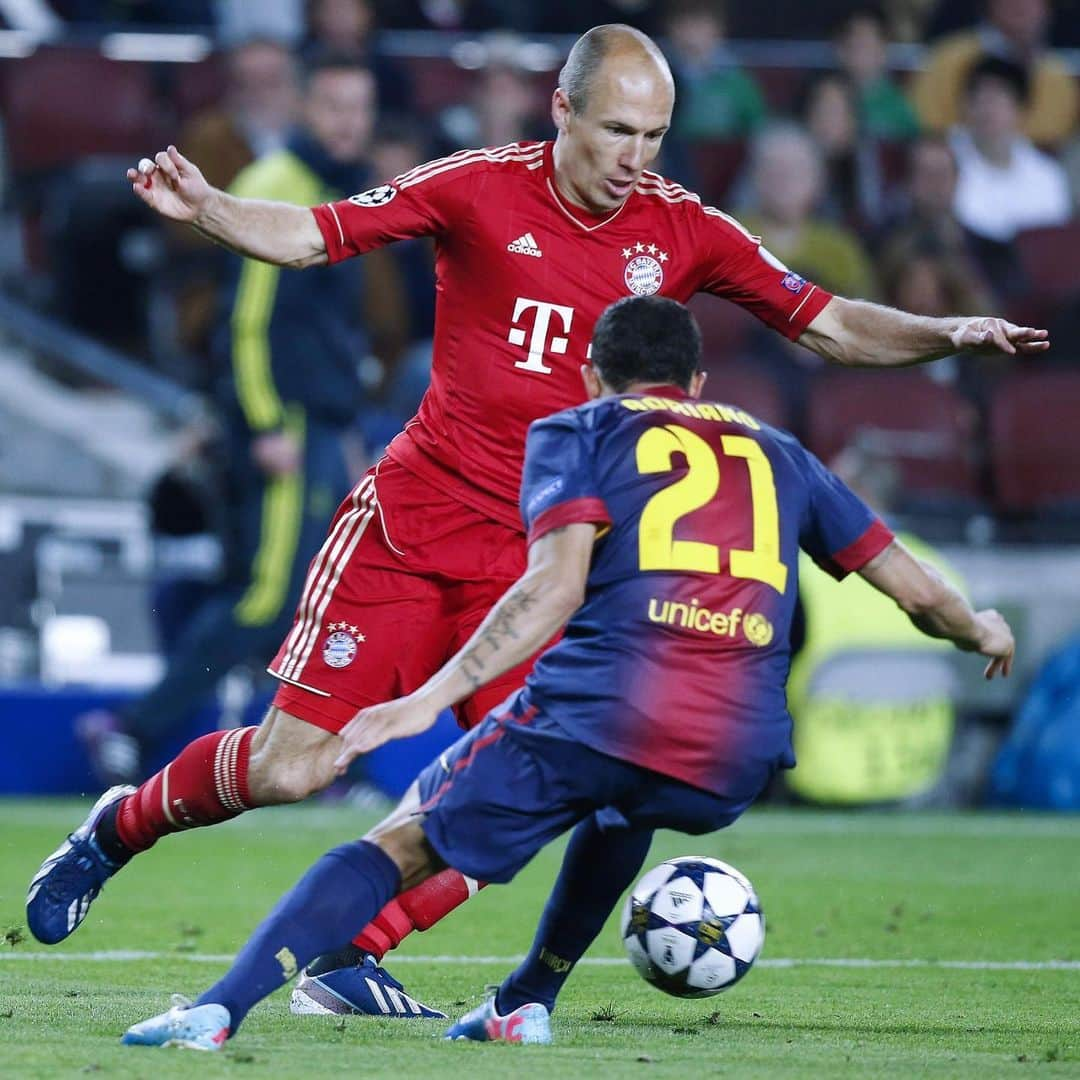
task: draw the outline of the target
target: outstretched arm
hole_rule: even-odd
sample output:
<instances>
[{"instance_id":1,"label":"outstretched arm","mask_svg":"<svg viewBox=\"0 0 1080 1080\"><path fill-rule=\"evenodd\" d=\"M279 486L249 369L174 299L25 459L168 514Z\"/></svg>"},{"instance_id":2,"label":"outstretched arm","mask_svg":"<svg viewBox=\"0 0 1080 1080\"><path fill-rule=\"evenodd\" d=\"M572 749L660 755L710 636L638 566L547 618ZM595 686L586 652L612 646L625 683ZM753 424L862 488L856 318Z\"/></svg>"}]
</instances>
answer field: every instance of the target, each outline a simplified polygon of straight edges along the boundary
<instances>
[{"instance_id":1,"label":"outstretched arm","mask_svg":"<svg viewBox=\"0 0 1080 1080\"><path fill-rule=\"evenodd\" d=\"M894 599L918 629L929 636L948 640L961 650L976 651L990 659L983 674L988 679L999 673L1004 677L1010 674L1015 648L1015 642L1010 628L1000 613L990 608L975 612L961 594L950 585L929 565L915 558L901 542L895 540L858 572L879 590Z\"/></svg>"},{"instance_id":2,"label":"outstretched arm","mask_svg":"<svg viewBox=\"0 0 1080 1080\"><path fill-rule=\"evenodd\" d=\"M1048 331L1018 326L1003 319L989 316L935 318L920 316L865 301L833 297L798 339L800 343L830 361L849 366L908 366L963 352L990 354L1041 353L1049 348Z\"/></svg>"},{"instance_id":3,"label":"outstretched arm","mask_svg":"<svg viewBox=\"0 0 1080 1080\"><path fill-rule=\"evenodd\" d=\"M334 765L342 773L353 759L395 738L416 734L431 727L442 710L458 702L529 657L553 637L582 603L597 525L575 523L547 533L530 545L528 566L524 575L504 594L463 648L420 688L403 698L360 711L341 732L344 746Z\"/></svg>"},{"instance_id":4,"label":"outstretched arm","mask_svg":"<svg viewBox=\"0 0 1080 1080\"><path fill-rule=\"evenodd\" d=\"M152 159L142 159L137 169L126 170L134 194L150 207L167 218L190 225L206 237L242 255L279 265L297 268L325 264L327 260L325 243L314 217L308 208L277 202L237 198L211 186L197 167L171 145Z\"/></svg>"}]
</instances>

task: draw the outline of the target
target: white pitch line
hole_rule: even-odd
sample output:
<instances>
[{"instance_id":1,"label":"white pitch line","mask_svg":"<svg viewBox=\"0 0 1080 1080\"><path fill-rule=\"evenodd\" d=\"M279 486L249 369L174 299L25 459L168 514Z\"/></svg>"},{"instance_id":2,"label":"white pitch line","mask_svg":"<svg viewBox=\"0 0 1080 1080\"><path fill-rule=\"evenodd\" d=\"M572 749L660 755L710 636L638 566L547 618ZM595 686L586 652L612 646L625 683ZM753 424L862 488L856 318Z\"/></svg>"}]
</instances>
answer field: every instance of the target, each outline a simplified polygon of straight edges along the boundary
<instances>
[{"instance_id":1,"label":"white pitch line","mask_svg":"<svg viewBox=\"0 0 1080 1080\"><path fill-rule=\"evenodd\" d=\"M818 967L845 968L894 968L1011 971L1080 971L1080 961L1066 960L1034 961L1000 961L849 958L764 958L757 962L759 967L771 968ZM120 962L137 960L158 961L186 961L196 963L227 963L234 959L233 954L210 954L175 952L124 950L76 953L72 952L26 952L14 950L0 952L0 961L25 960L29 961ZM393 964L468 964L498 966L513 966L522 962L523 956L402 955L392 957ZM615 957L585 957L578 966L618 966L627 964L626 959Z\"/></svg>"}]
</instances>

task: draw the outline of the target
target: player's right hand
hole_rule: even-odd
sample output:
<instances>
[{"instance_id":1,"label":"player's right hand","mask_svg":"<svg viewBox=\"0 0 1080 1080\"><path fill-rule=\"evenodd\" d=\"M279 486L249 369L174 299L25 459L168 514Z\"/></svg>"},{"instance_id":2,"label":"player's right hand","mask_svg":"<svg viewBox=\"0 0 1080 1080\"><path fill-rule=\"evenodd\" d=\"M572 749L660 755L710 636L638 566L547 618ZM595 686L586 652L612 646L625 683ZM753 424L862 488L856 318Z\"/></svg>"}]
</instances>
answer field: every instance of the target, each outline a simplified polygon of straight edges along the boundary
<instances>
[{"instance_id":1,"label":"player's right hand","mask_svg":"<svg viewBox=\"0 0 1080 1080\"><path fill-rule=\"evenodd\" d=\"M159 151L152 160L144 157L136 168L129 168L126 174L135 195L157 212L170 219L186 223L194 222L214 191L196 165L181 155L174 145L170 145L166 150Z\"/></svg>"},{"instance_id":2,"label":"player's right hand","mask_svg":"<svg viewBox=\"0 0 1080 1080\"><path fill-rule=\"evenodd\" d=\"M416 692L408 696L360 710L341 731L342 748L334 763L337 774L341 776L356 757L369 752L389 741L418 734L431 728L438 718L440 709L432 706L422 693Z\"/></svg>"},{"instance_id":3,"label":"player's right hand","mask_svg":"<svg viewBox=\"0 0 1080 1080\"><path fill-rule=\"evenodd\" d=\"M1015 642L1013 634L1007 622L999 612L993 609L985 609L975 613L975 618L979 628L979 640L978 651L983 655L989 657L990 661L984 670L984 678L992 679L997 673L1006 678L1011 672L1015 650Z\"/></svg>"}]
</instances>

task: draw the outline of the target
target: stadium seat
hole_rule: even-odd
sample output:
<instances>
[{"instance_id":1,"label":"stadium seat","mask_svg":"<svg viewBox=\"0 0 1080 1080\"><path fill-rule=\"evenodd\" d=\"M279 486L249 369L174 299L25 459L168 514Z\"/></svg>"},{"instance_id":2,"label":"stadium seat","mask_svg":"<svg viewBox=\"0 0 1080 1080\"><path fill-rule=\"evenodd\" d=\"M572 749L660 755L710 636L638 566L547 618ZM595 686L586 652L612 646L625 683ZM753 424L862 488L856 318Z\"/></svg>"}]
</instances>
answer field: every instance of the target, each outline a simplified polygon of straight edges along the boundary
<instances>
[{"instance_id":1,"label":"stadium seat","mask_svg":"<svg viewBox=\"0 0 1080 1080\"><path fill-rule=\"evenodd\" d=\"M413 84L416 108L424 115L435 115L447 106L468 101L476 79L476 72L464 69L447 58L429 57L416 57L407 61Z\"/></svg>"},{"instance_id":2,"label":"stadium seat","mask_svg":"<svg viewBox=\"0 0 1080 1080\"><path fill-rule=\"evenodd\" d=\"M844 447L857 441L893 459L900 469L905 497L945 497L961 500L975 500L979 494L975 433L976 419L975 409L962 395L915 370L893 371L841 371L820 373L810 389L807 439L809 447L827 463Z\"/></svg>"},{"instance_id":3,"label":"stadium seat","mask_svg":"<svg viewBox=\"0 0 1080 1080\"><path fill-rule=\"evenodd\" d=\"M756 318L735 304L704 294L698 294L689 301L688 306L695 317L701 329L707 368L732 360L740 354L752 330L759 325Z\"/></svg>"},{"instance_id":4,"label":"stadium seat","mask_svg":"<svg viewBox=\"0 0 1080 1080\"><path fill-rule=\"evenodd\" d=\"M196 63L171 64L166 70L169 98L176 111L178 122L183 123L194 115L221 102L226 91L226 76L225 67L220 54L214 54Z\"/></svg>"},{"instance_id":5,"label":"stadium seat","mask_svg":"<svg viewBox=\"0 0 1080 1080\"><path fill-rule=\"evenodd\" d=\"M1038 511L1080 509L1080 440L1076 434L1080 413L1080 373L1073 371L1020 372L1006 377L996 387L990 404L989 425L989 448L993 491L999 509L1007 513L1026 513Z\"/></svg>"},{"instance_id":6,"label":"stadium seat","mask_svg":"<svg viewBox=\"0 0 1080 1080\"><path fill-rule=\"evenodd\" d=\"M1076 257L1080 249L1080 220L1065 225L1027 230L1018 234L1015 243L1022 270L1030 292L1041 304L1053 304L1080 294L1080 260Z\"/></svg>"},{"instance_id":7,"label":"stadium seat","mask_svg":"<svg viewBox=\"0 0 1080 1080\"><path fill-rule=\"evenodd\" d=\"M706 203L721 206L725 203L728 193L746 158L746 143L740 140L710 140L691 144L689 148L690 163L699 194Z\"/></svg>"},{"instance_id":8,"label":"stadium seat","mask_svg":"<svg viewBox=\"0 0 1080 1080\"><path fill-rule=\"evenodd\" d=\"M5 71L3 113L12 171L18 175L55 168L87 155L142 153L155 142L157 108L149 68L142 64L107 60L94 49L42 48L27 58L9 62Z\"/></svg>"},{"instance_id":9,"label":"stadium seat","mask_svg":"<svg viewBox=\"0 0 1080 1080\"><path fill-rule=\"evenodd\" d=\"M705 397L737 405L755 417L773 426L784 428L788 426L787 410L781 393L773 380L745 363L733 363L707 367L709 375L704 392Z\"/></svg>"}]
</instances>

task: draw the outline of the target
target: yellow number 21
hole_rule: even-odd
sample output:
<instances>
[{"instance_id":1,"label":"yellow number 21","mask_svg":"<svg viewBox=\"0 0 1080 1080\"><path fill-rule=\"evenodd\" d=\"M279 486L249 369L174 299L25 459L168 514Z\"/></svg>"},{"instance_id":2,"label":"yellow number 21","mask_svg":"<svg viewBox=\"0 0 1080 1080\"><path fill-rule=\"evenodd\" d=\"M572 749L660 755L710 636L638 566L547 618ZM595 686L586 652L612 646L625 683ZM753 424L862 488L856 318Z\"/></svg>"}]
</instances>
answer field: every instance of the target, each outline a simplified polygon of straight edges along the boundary
<instances>
[{"instance_id":1,"label":"yellow number 21","mask_svg":"<svg viewBox=\"0 0 1080 1080\"><path fill-rule=\"evenodd\" d=\"M639 564L642 570L696 571L715 574L720 572L720 552L718 546L704 542L673 539L677 520L708 503L717 493L721 482L720 467L714 449L697 434L676 424L647 429L636 445L636 463L639 473L652 474L671 471L673 454L681 451L689 465L685 476L654 494L643 509L639 529ZM776 492L772 468L759 443L746 436L724 435L721 439L724 456L744 458L749 472L753 522L753 548L730 550L728 567L732 576L765 582L781 593L785 591L788 569L779 559L779 528Z\"/></svg>"}]
</instances>

